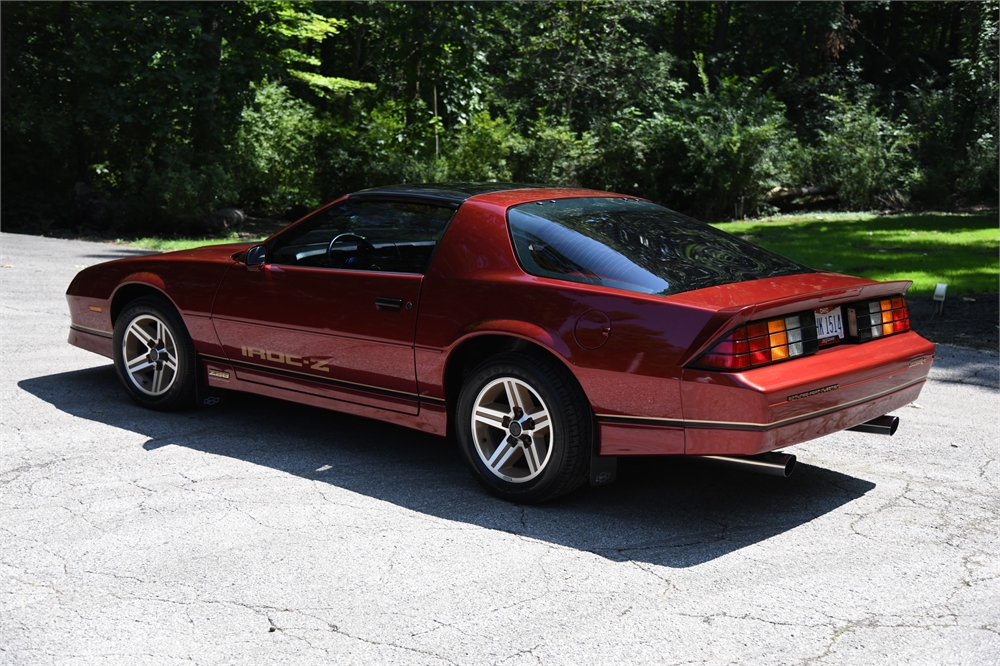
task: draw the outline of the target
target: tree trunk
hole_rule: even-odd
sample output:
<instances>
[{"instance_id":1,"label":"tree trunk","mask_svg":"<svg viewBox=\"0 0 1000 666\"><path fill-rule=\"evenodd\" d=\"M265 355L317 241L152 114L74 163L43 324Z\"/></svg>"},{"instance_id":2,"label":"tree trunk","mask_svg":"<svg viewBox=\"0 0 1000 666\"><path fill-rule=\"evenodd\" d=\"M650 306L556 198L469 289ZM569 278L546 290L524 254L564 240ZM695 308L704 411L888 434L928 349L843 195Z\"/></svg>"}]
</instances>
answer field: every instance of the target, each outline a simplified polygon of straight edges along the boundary
<instances>
[{"instance_id":1,"label":"tree trunk","mask_svg":"<svg viewBox=\"0 0 1000 666\"><path fill-rule=\"evenodd\" d=\"M690 60L691 56L690 49L687 44L686 25L688 2L678 2L676 5L676 11L674 16L673 31L673 54L677 60L678 68L681 78L690 84L694 83L691 74L691 69Z\"/></svg>"},{"instance_id":2,"label":"tree trunk","mask_svg":"<svg viewBox=\"0 0 1000 666\"><path fill-rule=\"evenodd\" d=\"M577 7L577 13L576 32L574 42L574 52L573 61L570 74L570 85L567 97L566 110L566 117L569 119L572 113L575 94L579 77L579 60L582 38L582 28L584 9L584 1L580 0Z\"/></svg>"},{"instance_id":3,"label":"tree trunk","mask_svg":"<svg viewBox=\"0 0 1000 666\"><path fill-rule=\"evenodd\" d=\"M721 69L721 65L718 61L720 55L725 49L729 23L731 12L731 3L727 1L717 2L713 41L711 54L708 64L708 72L710 83L713 88L717 88Z\"/></svg>"},{"instance_id":4,"label":"tree trunk","mask_svg":"<svg viewBox=\"0 0 1000 666\"><path fill-rule=\"evenodd\" d=\"M899 2L890 2L889 31L886 50L887 54L892 60L894 65L899 60L900 50L900 46L902 42L904 25L904 10L903 3Z\"/></svg>"},{"instance_id":5,"label":"tree trunk","mask_svg":"<svg viewBox=\"0 0 1000 666\"><path fill-rule=\"evenodd\" d=\"M687 2L676 2L677 9L674 17L673 32L673 46L674 54L677 58L682 59L686 58L687 54L685 27Z\"/></svg>"},{"instance_id":6,"label":"tree trunk","mask_svg":"<svg viewBox=\"0 0 1000 666\"><path fill-rule=\"evenodd\" d=\"M196 166L206 164L222 149L222 139L219 129L219 122L216 116L221 75L222 48L221 27L222 17L220 6L214 3L202 4L201 33L199 44L198 62L202 79L199 86L192 121L192 141Z\"/></svg>"},{"instance_id":7,"label":"tree trunk","mask_svg":"<svg viewBox=\"0 0 1000 666\"><path fill-rule=\"evenodd\" d=\"M75 40L72 21L71 8L74 3L68 2L60 2L60 26L62 31L63 45L68 70L67 97L69 104L69 114L72 125L72 141L71 152L72 156L75 182L86 182L88 178L86 149L84 144L85 138L85 131L79 115L80 101L80 93L79 74L73 54Z\"/></svg>"},{"instance_id":8,"label":"tree trunk","mask_svg":"<svg viewBox=\"0 0 1000 666\"><path fill-rule=\"evenodd\" d=\"M951 5L951 11L949 31L948 54L950 59L957 59L961 57L961 24L963 3L952 2Z\"/></svg>"},{"instance_id":9,"label":"tree trunk","mask_svg":"<svg viewBox=\"0 0 1000 666\"><path fill-rule=\"evenodd\" d=\"M367 25L362 21L356 28L354 37L352 63L351 71L350 80L360 80L360 76L362 65L362 58L364 50ZM345 95L343 102L343 118L345 122L349 122L350 117L351 95Z\"/></svg>"}]
</instances>

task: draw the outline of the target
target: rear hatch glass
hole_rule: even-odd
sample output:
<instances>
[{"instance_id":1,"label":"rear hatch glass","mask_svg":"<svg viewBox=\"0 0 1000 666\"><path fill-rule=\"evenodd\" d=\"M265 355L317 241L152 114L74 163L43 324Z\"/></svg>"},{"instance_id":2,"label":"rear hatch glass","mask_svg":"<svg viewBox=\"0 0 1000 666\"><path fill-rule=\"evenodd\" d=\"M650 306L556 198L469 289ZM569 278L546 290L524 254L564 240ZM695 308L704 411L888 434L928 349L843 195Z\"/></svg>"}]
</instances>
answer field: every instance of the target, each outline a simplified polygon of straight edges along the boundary
<instances>
[{"instance_id":1,"label":"rear hatch glass","mask_svg":"<svg viewBox=\"0 0 1000 666\"><path fill-rule=\"evenodd\" d=\"M665 295L736 282L815 272L810 268L664 207L637 199L588 197L532 202L511 207L508 212L508 222L518 260L528 274L649 294Z\"/></svg>"}]
</instances>

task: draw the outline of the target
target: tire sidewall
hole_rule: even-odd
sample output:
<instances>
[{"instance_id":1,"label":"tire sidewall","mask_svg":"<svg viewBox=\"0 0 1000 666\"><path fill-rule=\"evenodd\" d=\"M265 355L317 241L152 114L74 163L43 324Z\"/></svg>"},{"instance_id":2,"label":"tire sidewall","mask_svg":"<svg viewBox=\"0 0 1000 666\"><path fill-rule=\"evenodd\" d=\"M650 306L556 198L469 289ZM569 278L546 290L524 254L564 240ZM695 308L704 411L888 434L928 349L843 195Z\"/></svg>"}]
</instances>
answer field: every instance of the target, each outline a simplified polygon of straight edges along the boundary
<instances>
[{"instance_id":1,"label":"tire sidewall","mask_svg":"<svg viewBox=\"0 0 1000 666\"><path fill-rule=\"evenodd\" d=\"M152 297L144 297L131 302L117 319L114 329L113 342L113 355L115 367L120 380L131 398L140 405L154 410L171 411L194 405L196 376L196 356L192 341L180 317L169 303L160 298ZM167 392L159 396L152 396L141 391L135 386L126 369L123 354L123 343L126 331L132 322L143 315L155 317L164 323L173 337L178 360L177 368L173 384Z\"/></svg>"},{"instance_id":2,"label":"tire sidewall","mask_svg":"<svg viewBox=\"0 0 1000 666\"><path fill-rule=\"evenodd\" d=\"M458 444L462 455L478 480L495 495L514 502L537 502L558 494L558 488L563 483L567 459L570 429L566 416L566 410L557 390L548 376L520 358L504 356L488 360L475 369L465 381L459 397L455 422ZM542 473L529 481L517 483L506 481L496 476L482 460L475 442L471 424L472 413L478 396L488 383L504 377L511 377L527 383L545 403L555 433L551 443L551 455Z\"/></svg>"}]
</instances>

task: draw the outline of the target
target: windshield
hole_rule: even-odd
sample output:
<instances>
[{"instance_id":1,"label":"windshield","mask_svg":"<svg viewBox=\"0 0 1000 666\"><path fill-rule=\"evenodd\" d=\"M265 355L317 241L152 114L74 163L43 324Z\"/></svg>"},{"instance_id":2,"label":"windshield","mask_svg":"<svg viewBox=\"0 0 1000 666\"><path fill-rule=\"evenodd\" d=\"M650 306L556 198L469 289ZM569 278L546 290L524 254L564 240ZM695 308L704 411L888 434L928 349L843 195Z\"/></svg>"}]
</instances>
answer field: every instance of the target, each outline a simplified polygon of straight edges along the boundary
<instances>
[{"instance_id":1,"label":"windshield","mask_svg":"<svg viewBox=\"0 0 1000 666\"><path fill-rule=\"evenodd\" d=\"M533 275L598 285L642 293L664 295L735 282L810 272L809 268L705 224L653 203L625 198L573 198L521 204L508 209L508 221L517 257L525 271Z\"/></svg>"}]
</instances>

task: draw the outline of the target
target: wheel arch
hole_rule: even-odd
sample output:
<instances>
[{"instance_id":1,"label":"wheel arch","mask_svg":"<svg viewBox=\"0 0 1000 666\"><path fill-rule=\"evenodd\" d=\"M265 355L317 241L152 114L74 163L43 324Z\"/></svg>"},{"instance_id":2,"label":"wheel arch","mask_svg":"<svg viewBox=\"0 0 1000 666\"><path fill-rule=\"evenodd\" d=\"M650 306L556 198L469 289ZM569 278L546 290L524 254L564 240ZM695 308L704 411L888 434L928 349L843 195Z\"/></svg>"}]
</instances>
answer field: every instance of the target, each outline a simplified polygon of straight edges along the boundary
<instances>
[{"instance_id":1,"label":"wheel arch","mask_svg":"<svg viewBox=\"0 0 1000 666\"><path fill-rule=\"evenodd\" d=\"M156 276L150 276L156 279L153 283L146 279L138 279L134 276L118 287L111 297L110 312L111 325L114 326L122 312L128 307L130 303L141 297L150 296L160 297L165 300L180 314L180 310L164 290L162 281Z\"/></svg>"},{"instance_id":2,"label":"wheel arch","mask_svg":"<svg viewBox=\"0 0 1000 666\"><path fill-rule=\"evenodd\" d=\"M523 352L547 357L557 361L577 385L589 404L589 399L567 358L557 350L540 342L536 337L531 337L510 331L494 330L475 333L462 340L452 348L446 361L444 375L444 390L448 413L449 434L454 426L454 418L460 393L465 380L477 366L487 359L500 354L514 352Z\"/></svg>"}]
</instances>

